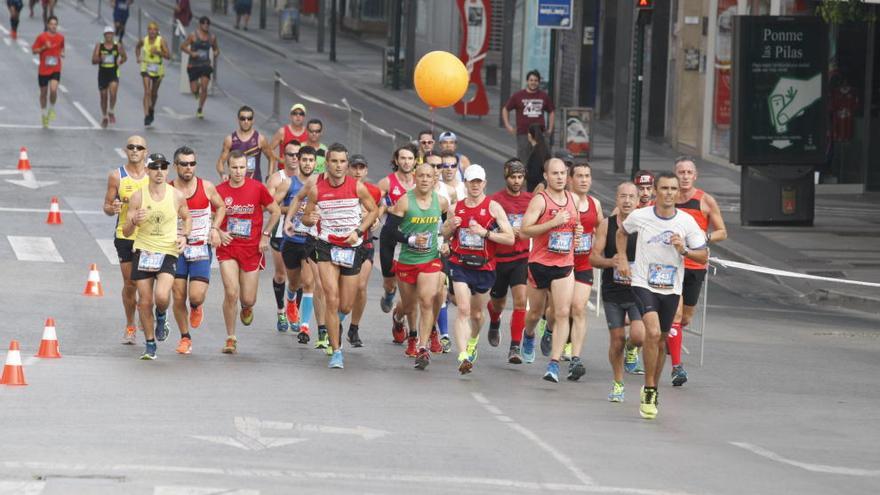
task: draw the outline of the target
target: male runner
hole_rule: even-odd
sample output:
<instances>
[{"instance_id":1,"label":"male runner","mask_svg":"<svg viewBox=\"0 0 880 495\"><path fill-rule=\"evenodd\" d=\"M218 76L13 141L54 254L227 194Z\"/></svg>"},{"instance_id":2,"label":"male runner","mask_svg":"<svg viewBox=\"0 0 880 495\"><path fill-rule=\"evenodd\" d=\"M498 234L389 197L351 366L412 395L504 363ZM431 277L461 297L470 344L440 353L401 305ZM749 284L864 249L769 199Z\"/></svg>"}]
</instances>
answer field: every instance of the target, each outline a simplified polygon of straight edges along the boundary
<instances>
[{"instance_id":1,"label":"male runner","mask_svg":"<svg viewBox=\"0 0 880 495\"><path fill-rule=\"evenodd\" d=\"M504 163L505 187L490 197L504 209L515 236L515 243L511 246L499 245L496 250L496 281L490 292L490 300L488 307L490 318L488 341L491 346L498 346L500 341L499 331L501 322L501 314L506 305L507 293L510 287L513 297L513 312L510 324L510 346L507 361L512 364L522 364L521 344L526 314L526 290L528 263L530 244L529 239L522 237L520 233L523 217L532 198L532 194L524 190L525 166L517 159L511 159Z\"/></svg>"},{"instance_id":2,"label":"male runner","mask_svg":"<svg viewBox=\"0 0 880 495\"><path fill-rule=\"evenodd\" d=\"M630 280L622 277L616 269L616 258L623 257L624 253L617 254L616 233L621 224L636 207L638 194L636 186L630 182L624 182L617 186L616 197L616 213L601 222L595 230L590 260L593 266L602 269L601 294L604 305L604 311L610 334L608 356L613 372L612 388L607 399L612 402L622 402L624 398L623 371L629 367L624 356L629 357L631 351L625 346L629 343L635 351L636 356L644 337L644 326L641 319L641 315L630 289ZM635 260L637 235L628 236L625 256L630 266ZM627 342L625 328L627 316L630 323L630 336ZM633 359L629 372L635 369L636 359Z\"/></svg>"},{"instance_id":3,"label":"male runner","mask_svg":"<svg viewBox=\"0 0 880 495\"><path fill-rule=\"evenodd\" d=\"M170 303L178 254L184 250L193 223L183 194L167 182L169 163L162 154L156 153L148 156L146 164L149 181L147 186L135 192L130 199L131 213L123 227L123 234L127 236L136 235L133 245L135 250L131 276L137 285L138 297L138 310L146 340L145 351L141 360L156 360L157 341L164 341L168 335L166 311ZM183 224L178 231L178 218ZM153 314L155 305L155 329Z\"/></svg>"},{"instance_id":4,"label":"male runner","mask_svg":"<svg viewBox=\"0 0 880 495\"><path fill-rule=\"evenodd\" d=\"M254 110L246 105L239 108L237 115L239 127L224 139L220 156L217 161L216 168L218 173L224 181L229 179L229 174L225 167L231 151L239 150L246 158L247 176L259 182L263 182L263 174L261 168L261 154L265 155L269 163L266 175L267 179L275 172L276 166L275 156L268 142L254 127Z\"/></svg>"},{"instance_id":5,"label":"male runner","mask_svg":"<svg viewBox=\"0 0 880 495\"><path fill-rule=\"evenodd\" d=\"M673 169L679 181L679 190L675 209L684 211L693 217L704 233L707 244L721 242L727 238L726 227L717 202L713 196L695 186L698 175L694 159L685 155L676 159ZM707 265L686 258L681 300L671 329L668 336L667 346L671 359L672 369L671 373L673 386L681 386L689 379L681 359L683 331L691 322L696 309L703 283L706 277Z\"/></svg>"},{"instance_id":6,"label":"male runner","mask_svg":"<svg viewBox=\"0 0 880 495\"><path fill-rule=\"evenodd\" d=\"M652 204L655 198L654 189L654 174L647 172L641 172L636 178L634 182L638 189L638 203L637 208L641 208Z\"/></svg>"},{"instance_id":7,"label":"male runner","mask_svg":"<svg viewBox=\"0 0 880 495\"><path fill-rule=\"evenodd\" d=\"M307 141L304 144L314 148L317 157L315 172L318 173L323 173L325 170L325 166L327 146L320 141L323 131L323 122L319 119L314 118L309 120L306 126L308 135Z\"/></svg>"},{"instance_id":8,"label":"male runner","mask_svg":"<svg viewBox=\"0 0 880 495\"><path fill-rule=\"evenodd\" d=\"M98 76L99 100L102 113L101 127L105 128L110 124L115 124L115 110L119 78L119 68L128 59L122 43L113 39L114 31L112 27L106 26L103 33L103 41L96 44L92 54L92 65L99 65Z\"/></svg>"},{"instance_id":9,"label":"male runner","mask_svg":"<svg viewBox=\"0 0 880 495\"><path fill-rule=\"evenodd\" d=\"M552 339L551 360L544 375L545 380L558 383L559 363L570 329L569 317L574 290L574 250L582 230L578 217L578 199L565 189L568 173L563 160L552 158L545 163L544 178L547 184L546 189L534 195L523 217L521 235L534 240L529 256L529 285L527 289L528 308L523 346L523 356L526 363L534 362L534 348L535 328L544 313L548 290L554 312L555 326Z\"/></svg>"},{"instance_id":10,"label":"male runner","mask_svg":"<svg viewBox=\"0 0 880 495\"><path fill-rule=\"evenodd\" d=\"M449 242L441 242L439 246L441 258L443 262L444 274L438 281L438 289L434 299L434 311L437 316L436 328L431 332L430 349L431 353L448 353L451 349L451 340L449 336L448 313L447 301L449 296L448 283L448 266L445 262L448 255ZM434 190L440 198L445 198L449 205L449 209L453 209L459 199L454 188L444 183L441 177L442 161L439 155L434 154L426 157L426 163L433 167L435 178Z\"/></svg>"},{"instance_id":11,"label":"male runner","mask_svg":"<svg viewBox=\"0 0 880 495\"><path fill-rule=\"evenodd\" d=\"M447 152L453 152L457 161L458 175L459 179L463 179L463 172L471 163L469 159L466 155L462 154L457 151L457 136L451 131L445 131L440 134L438 138L439 149L440 153Z\"/></svg>"},{"instance_id":12,"label":"male runner","mask_svg":"<svg viewBox=\"0 0 880 495\"><path fill-rule=\"evenodd\" d=\"M447 185L453 188L456 192L458 198L462 199L467 195L465 185L463 181L463 172L459 169L458 159L454 152L446 150L440 152L441 164L440 168L442 181Z\"/></svg>"},{"instance_id":13,"label":"male runner","mask_svg":"<svg viewBox=\"0 0 880 495\"><path fill-rule=\"evenodd\" d=\"M456 203L453 220L444 224L444 238L451 234L449 263L450 277L456 305L458 310L454 326L456 342L459 351L458 360L460 374L470 373L477 358L477 347L483 320L483 309L486 305L489 291L495 284L496 249L498 244L513 245L515 240L513 230L501 205L485 195L486 175L482 166L473 163L465 172L467 196Z\"/></svg>"},{"instance_id":14,"label":"male runner","mask_svg":"<svg viewBox=\"0 0 880 495\"><path fill-rule=\"evenodd\" d=\"M633 295L642 317L645 328L643 351L645 370L645 384L641 391L640 416L646 419L655 419L658 413L658 384L665 361L664 345L674 319L682 290L682 280L684 273L684 258L704 264L708 258L705 234L691 215L677 211L675 204L679 191L679 180L673 173L663 172L655 176L656 202L653 207L639 209L631 213L616 232L616 246L619 253L626 252L628 234L638 234L635 261L631 270L628 260L622 256L616 258L617 269L622 277L630 277Z\"/></svg>"},{"instance_id":15,"label":"male runner","mask_svg":"<svg viewBox=\"0 0 880 495\"><path fill-rule=\"evenodd\" d=\"M364 233L364 240L361 246L361 257L362 261L361 270L358 276L358 287L351 315L351 319L347 335L349 341L353 347L362 347L363 343L359 335L359 325L365 308L367 288L374 264L375 242L376 238L374 234L378 222L375 222L371 228ZM375 185L366 181L368 173L368 163L365 157L359 154L353 154L350 160L348 174L366 186L376 204L380 203L382 196L381 190Z\"/></svg>"},{"instance_id":16,"label":"male runner","mask_svg":"<svg viewBox=\"0 0 880 495\"><path fill-rule=\"evenodd\" d=\"M223 305L223 312L227 335L223 353L232 354L237 353L237 339L235 335L235 319L236 307L241 304L240 318L245 327L253 322L253 307L256 301L260 270L265 267L264 254L269 246L270 232L263 227L264 210L270 213L268 225L274 225L280 218L280 208L262 183L247 177L247 159L241 151L234 150L229 154L228 165L230 174L228 180L217 186L217 192L223 199L227 211L220 228L221 245L216 251L225 293Z\"/></svg>"},{"instance_id":17,"label":"male runner","mask_svg":"<svg viewBox=\"0 0 880 495\"><path fill-rule=\"evenodd\" d=\"M270 148L274 154L276 147L279 151L276 160L280 162L283 158L284 146L293 139L305 144L308 140L308 134L305 122L306 109L304 105L300 103L295 103L291 108L289 113L290 123L281 127L275 132L270 141Z\"/></svg>"},{"instance_id":18,"label":"male runner","mask_svg":"<svg viewBox=\"0 0 880 495\"><path fill-rule=\"evenodd\" d=\"M159 26L157 22L150 21L147 27L148 35L139 41L135 48L136 59L139 65L144 88L143 105L145 126L150 126L154 120L159 88L166 72L163 59L170 60L171 54L163 37L159 35Z\"/></svg>"},{"instance_id":19,"label":"male runner","mask_svg":"<svg viewBox=\"0 0 880 495\"><path fill-rule=\"evenodd\" d=\"M416 163L419 164L425 163L425 158L430 155L434 154L434 149L435 141L432 130L422 130L418 136L418 153L416 157Z\"/></svg>"},{"instance_id":20,"label":"male runner","mask_svg":"<svg viewBox=\"0 0 880 495\"><path fill-rule=\"evenodd\" d=\"M220 245L219 228L223 221L226 210L225 205L212 183L196 176L195 169L197 164L195 152L187 146L182 146L175 151L173 159L176 167L177 176L170 184L184 196L191 218L191 228L186 247L178 258L173 286L173 311L180 333L180 340L176 351L181 354L191 354L192 344L189 327L198 328L203 320L203 305L209 284L213 254L211 248ZM189 299L189 314L187 314L187 299ZM179 224L181 233L184 226Z\"/></svg>"},{"instance_id":21,"label":"male runner","mask_svg":"<svg viewBox=\"0 0 880 495\"><path fill-rule=\"evenodd\" d=\"M112 10L113 8L114 31L120 43L124 42L125 29L133 0L111 0Z\"/></svg>"},{"instance_id":22,"label":"male runner","mask_svg":"<svg viewBox=\"0 0 880 495\"><path fill-rule=\"evenodd\" d=\"M10 36L13 41L17 40L17 31L19 23L20 14L23 7L23 3L22 0L7 0L7 7L9 12L10 24L11 25Z\"/></svg>"},{"instance_id":23,"label":"male runner","mask_svg":"<svg viewBox=\"0 0 880 495\"><path fill-rule=\"evenodd\" d=\"M188 36L181 46L181 50L189 55L187 70L191 91L198 100L198 105L196 116L200 119L204 118L203 111L208 94L208 87L213 69L212 60L216 60L220 53L216 35L210 32L210 20L206 15L199 18L198 28ZM213 49L213 59L211 54Z\"/></svg>"},{"instance_id":24,"label":"male runner","mask_svg":"<svg viewBox=\"0 0 880 495\"><path fill-rule=\"evenodd\" d=\"M281 215L286 215L290 202L296 193L290 194L290 190L293 185L291 178L299 175L299 153L301 146L299 142L294 140L286 145L283 160L283 167L267 179L266 185L269 192L280 205ZM285 333L294 322L289 320L285 308L285 283L287 279L286 268L281 251L283 240L283 222L279 222L277 226L271 229L272 233L270 241L274 268L273 281L273 290L276 302L276 328L278 332Z\"/></svg>"},{"instance_id":25,"label":"male runner","mask_svg":"<svg viewBox=\"0 0 880 495\"><path fill-rule=\"evenodd\" d=\"M317 177L313 187L309 188L307 195L308 200L302 219L304 225L317 225L318 233L314 256L317 263L325 298L325 321L328 328L332 352L328 367L333 368L344 368L343 357L340 344L341 321L351 310L355 297L361 263L358 248L362 242L364 234L377 218L378 209L366 186L346 174L348 166L348 151L342 144L335 143L328 148L326 173Z\"/></svg>"},{"instance_id":26,"label":"male runner","mask_svg":"<svg viewBox=\"0 0 880 495\"><path fill-rule=\"evenodd\" d=\"M65 55L65 37L58 32L58 19L53 14L46 22L46 30L38 35L32 46L32 52L39 55L38 82L40 93L39 98L43 128L48 128L50 121L56 120L55 104L57 100L58 85L60 84L62 61ZM49 105L47 111L47 96L48 95Z\"/></svg>"},{"instance_id":27,"label":"male runner","mask_svg":"<svg viewBox=\"0 0 880 495\"><path fill-rule=\"evenodd\" d=\"M114 234L114 243L123 280L121 295L126 321L125 327L122 344L135 345L137 327L134 320L137 301L137 286L131 279L134 240L136 231L130 235L123 235L123 228L128 221L129 200L134 193L147 185L149 181L145 168L146 142L141 136L131 136L127 141L125 151L127 158L125 165L112 169L108 175L107 186L103 206L104 213L108 216L116 215L117 219Z\"/></svg>"}]
</instances>

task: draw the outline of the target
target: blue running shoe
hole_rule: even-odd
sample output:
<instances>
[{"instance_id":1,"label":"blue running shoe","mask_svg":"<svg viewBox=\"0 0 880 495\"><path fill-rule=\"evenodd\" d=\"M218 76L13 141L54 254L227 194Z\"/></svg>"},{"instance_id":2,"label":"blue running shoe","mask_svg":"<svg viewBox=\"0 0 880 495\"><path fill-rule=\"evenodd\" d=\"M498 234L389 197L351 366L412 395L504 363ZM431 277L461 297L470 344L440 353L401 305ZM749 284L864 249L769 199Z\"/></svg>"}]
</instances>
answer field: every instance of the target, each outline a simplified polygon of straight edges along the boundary
<instances>
[{"instance_id":1,"label":"blue running shoe","mask_svg":"<svg viewBox=\"0 0 880 495\"><path fill-rule=\"evenodd\" d=\"M155 334L156 340L161 341L165 341L169 334L169 327L167 321L167 313L160 314L157 310L155 313Z\"/></svg>"},{"instance_id":2,"label":"blue running shoe","mask_svg":"<svg viewBox=\"0 0 880 495\"><path fill-rule=\"evenodd\" d=\"M559 366L558 362L552 361L548 365L545 374L543 375L543 379L554 383L559 383Z\"/></svg>"},{"instance_id":3,"label":"blue running shoe","mask_svg":"<svg viewBox=\"0 0 880 495\"><path fill-rule=\"evenodd\" d=\"M524 336L522 342L522 351L523 361L526 363L532 363L536 360L535 343L535 337Z\"/></svg>"},{"instance_id":4,"label":"blue running shoe","mask_svg":"<svg viewBox=\"0 0 880 495\"><path fill-rule=\"evenodd\" d=\"M276 330L280 333L285 333L289 330L290 325L286 316L284 313L279 313L277 316Z\"/></svg>"},{"instance_id":5,"label":"blue running shoe","mask_svg":"<svg viewBox=\"0 0 880 495\"><path fill-rule=\"evenodd\" d=\"M612 389L608 396L608 401L613 402L623 402L625 394L624 391L624 384L621 382L617 382L613 382Z\"/></svg>"},{"instance_id":6,"label":"blue running shoe","mask_svg":"<svg viewBox=\"0 0 880 495\"><path fill-rule=\"evenodd\" d=\"M681 364L680 365L674 366L671 373L672 379L672 384L677 387L681 386L688 381L688 375L686 371Z\"/></svg>"},{"instance_id":7,"label":"blue running shoe","mask_svg":"<svg viewBox=\"0 0 880 495\"><path fill-rule=\"evenodd\" d=\"M157 346L156 342L147 342L145 348L145 353L139 358L142 360L154 360L158 358L156 352L157 350Z\"/></svg>"},{"instance_id":8,"label":"blue running shoe","mask_svg":"<svg viewBox=\"0 0 880 495\"><path fill-rule=\"evenodd\" d=\"M381 310L385 313L390 313L393 307L394 298L396 293L396 291L390 293L386 292L380 300L380 306Z\"/></svg>"},{"instance_id":9,"label":"blue running shoe","mask_svg":"<svg viewBox=\"0 0 880 495\"><path fill-rule=\"evenodd\" d=\"M343 359L343 355L341 350L335 350L332 354L328 364L328 367L332 369L343 369L344 367Z\"/></svg>"},{"instance_id":10,"label":"blue running shoe","mask_svg":"<svg viewBox=\"0 0 880 495\"><path fill-rule=\"evenodd\" d=\"M639 356L639 348L634 346L633 347L625 350L625 355L624 368L625 372L630 374L634 374L638 366Z\"/></svg>"}]
</instances>

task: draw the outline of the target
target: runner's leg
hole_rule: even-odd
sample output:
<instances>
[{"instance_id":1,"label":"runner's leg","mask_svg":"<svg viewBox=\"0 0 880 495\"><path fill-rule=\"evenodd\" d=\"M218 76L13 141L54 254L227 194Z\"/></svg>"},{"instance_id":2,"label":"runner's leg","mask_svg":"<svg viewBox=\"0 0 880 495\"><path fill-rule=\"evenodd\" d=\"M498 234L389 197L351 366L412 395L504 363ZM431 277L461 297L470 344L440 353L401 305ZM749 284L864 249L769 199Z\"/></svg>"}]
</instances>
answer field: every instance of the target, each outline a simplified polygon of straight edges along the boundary
<instances>
[{"instance_id":1,"label":"runner's leg","mask_svg":"<svg viewBox=\"0 0 880 495\"><path fill-rule=\"evenodd\" d=\"M553 332L551 358L552 361L560 361L565 344L567 343L570 331L569 324L570 311L574 289L574 278L572 273L563 278L552 280L551 285L550 292L553 309Z\"/></svg>"},{"instance_id":2,"label":"runner's leg","mask_svg":"<svg viewBox=\"0 0 880 495\"><path fill-rule=\"evenodd\" d=\"M240 269L237 261L231 259L219 261L222 281L224 286L223 314L226 330L228 336L235 336L235 325L240 294L239 277Z\"/></svg>"}]
</instances>

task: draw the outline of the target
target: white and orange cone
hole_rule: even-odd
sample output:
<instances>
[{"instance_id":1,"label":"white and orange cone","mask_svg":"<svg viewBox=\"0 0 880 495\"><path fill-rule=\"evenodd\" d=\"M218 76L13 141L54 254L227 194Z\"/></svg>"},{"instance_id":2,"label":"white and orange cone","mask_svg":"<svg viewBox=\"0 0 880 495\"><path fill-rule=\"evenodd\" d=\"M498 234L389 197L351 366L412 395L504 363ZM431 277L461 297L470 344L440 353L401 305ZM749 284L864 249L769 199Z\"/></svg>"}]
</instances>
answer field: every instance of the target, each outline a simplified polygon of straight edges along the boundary
<instances>
[{"instance_id":1,"label":"white and orange cone","mask_svg":"<svg viewBox=\"0 0 880 495\"><path fill-rule=\"evenodd\" d=\"M103 288L100 279L100 275L97 268L97 264L91 264L87 282L83 295L87 296L102 297L104 294Z\"/></svg>"},{"instance_id":2,"label":"white and orange cone","mask_svg":"<svg viewBox=\"0 0 880 495\"><path fill-rule=\"evenodd\" d=\"M18 340L12 340L10 344L4 368L0 380L0 384L11 386L23 386L27 385L24 375L19 345Z\"/></svg>"},{"instance_id":3,"label":"white and orange cone","mask_svg":"<svg viewBox=\"0 0 880 495\"><path fill-rule=\"evenodd\" d=\"M21 171L31 170L31 166L29 160L26 147L20 147L20 155L17 167L18 170Z\"/></svg>"},{"instance_id":4,"label":"white and orange cone","mask_svg":"<svg viewBox=\"0 0 880 495\"><path fill-rule=\"evenodd\" d=\"M46 223L52 225L59 225L63 223L62 221L60 209L58 199L57 197L52 197L50 205L50 209L47 218Z\"/></svg>"},{"instance_id":5,"label":"white and orange cone","mask_svg":"<svg viewBox=\"0 0 880 495\"><path fill-rule=\"evenodd\" d=\"M42 338L38 352L35 356L41 358L61 358L59 341L58 343L56 332L55 322L53 318L47 318L44 327Z\"/></svg>"}]
</instances>

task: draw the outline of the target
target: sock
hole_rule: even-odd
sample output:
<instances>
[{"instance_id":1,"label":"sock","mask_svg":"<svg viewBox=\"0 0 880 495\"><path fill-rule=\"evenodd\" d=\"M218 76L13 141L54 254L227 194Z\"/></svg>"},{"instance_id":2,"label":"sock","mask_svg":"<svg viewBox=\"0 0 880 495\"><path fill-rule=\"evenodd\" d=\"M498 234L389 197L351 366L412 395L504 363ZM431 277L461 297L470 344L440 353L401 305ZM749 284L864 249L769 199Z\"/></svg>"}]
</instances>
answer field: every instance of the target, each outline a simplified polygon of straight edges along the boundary
<instances>
[{"instance_id":1,"label":"sock","mask_svg":"<svg viewBox=\"0 0 880 495\"><path fill-rule=\"evenodd\" d=\"M156 340L154 339L150 339L146 340L146 343L150 343L155 344L156 342Z\"/></svg>"},{"instance_id":2,"label":"sock","mask_svg":"<svg viewBox=\"0 0 880 495\"><path fill-rule=\"evenodd\" d=\"M472 347L476 347L478 343L479 337L473 338L473 337L468 339L468 346Z\"/></svg>"},{"instance_id":3,"label":"sock","mask_svg":"<svg viewBox=\"0 0 880 495\"><path fill-rule=\"evenodd\" d=\"M155 313L157 319L158 318L163 318L166 316L166 312L161 312L157 309Z\"/></svg>"},{"instance_id":4,"label":"sock","mask_svg":"<svg viewBox=\"0 0 880 495\"><path fill-rule=\"evenodd\" d=\"M293 301L297 299L297 292L293 291L291 291L289 287L286 291L286 297L288 301Z\"/></svg>"},{"instance_id":5,"label":"sock","mask_svg":"<svg viewBox=\"0 0 880 495\"><path fill-rule=\"evenodd\" d=\"M181 339L186 338L191 340L190 335L189 333L183 333L185 334L181 334Z\"/></svg>"},{"instance_id":6,"label":"sock","mask_svg":"<svg viewBox=\"0 0 880 495\"><path fill-rule=\"evenodd\" d=\"M667 336L667 340L666 340L668 351L671 357L671 363L674 367L681 364L682 329L680 323L673 323L670 331Z\"/></svg>"},{"instance_id":7,"label":"sock","mask_svg":"<svg viewBox=\"0 0 880 495\"><path fill-rule=\"evenodd\" d=\"M301 288L300 287L297 291L297 304L299 305L303 297L303 289Z\"/></svg>"},{"instance_id":8,"label":"sock","mask_svg":"<svg viewBox=\"0 0 880 495\"><path fill-rule=\"evenodd\" d=\"M11 19L11 23L12 31L17 31L17 30L19 23L19 19L15 18L16 19Z\"/></svg>"},{"instance_id":9,"label":"sock","mask_svg":"<svg viewBox=\"0 0 880 495\"><path fill-rule=\"evenodd\" d=\"M359 331L359 326L354 324L350 324L349 329L349 333L354 333Z\"/></svg>"},{"instance_id":10,"label":"sock","mask_svg":"<svg viewBox=\"0 0 880 495\"><path fill-rule=\"evenodd\" d=\"M499 322L501 317L501 313L500 312L496 312L494 311L494 307L491 301L487 303L487 307L490 318L491 323L497 323Z\"/></svg>"},{"instance_id":11,"label":"sock","mask_svg":"<svg viewBox=\"0 0 880 495\"><path fill-rule=\"evenodd\" d=\"M448 322L447 307L445 303L441 307L439 312L437 321L439 332L441 336L448 336Z\"/></svg>"},{"instance_id":12,"label":"sock","mask_svg":"<svg viewBox=\"0 0 880 495\"><path fill-rule=\"evenodd\" d=\"M344 321L347 315L346 313L339 311L338 312L338 317L341 325Z\"/></svg>"},{"instance_id":13,"label":"sock","mask_svg":"<svg viewBox=\"0 0 880 495\"><path fill-rule=\"evenodd\" d=\"M279 310L284 310L285 282L277 282L273 279L273 287L277 308Z\"/></svg>"},{"instance_id":14,"label":"sock","mask_svg":"<svg viewBox=\"0 0 880 495\"><path fill-rule=\"evenodd\" d=\"M191 304L190 305L191 310L196 310L200 306Z\"/></svg>"},{"instance_id":15,"label":"sock","mask_svg":"<svg viewBox=\"0 0 880 495\"><path fill-rule=\"evenodd\" d=\"M525 325L526 311L523 309L515 309L512 316L510 332L512 345L520 345L522 338Z\"/></svg>"},{"instance_id":16,"label":"sock","mask_svg":"<svg viewBox=\"0 0 880 495\"><path fill-rule=\"evenodd\" d=\"M327 329L326 325L318 325L318 329L319 333L320 333L324 332L326 335Z\"/></svg>"},{"instance_id":17,"label":"sock","mask_svg":"<svg viewBox=\"0 0 880 495\"><path fill-rule=\"evenodd\" d=\"M313 293L307 293L303 294L302 301L300 308L300 323L303 325L308 325L311 319L312 314L313 310Z\"/></svg>"}]
</instances>

